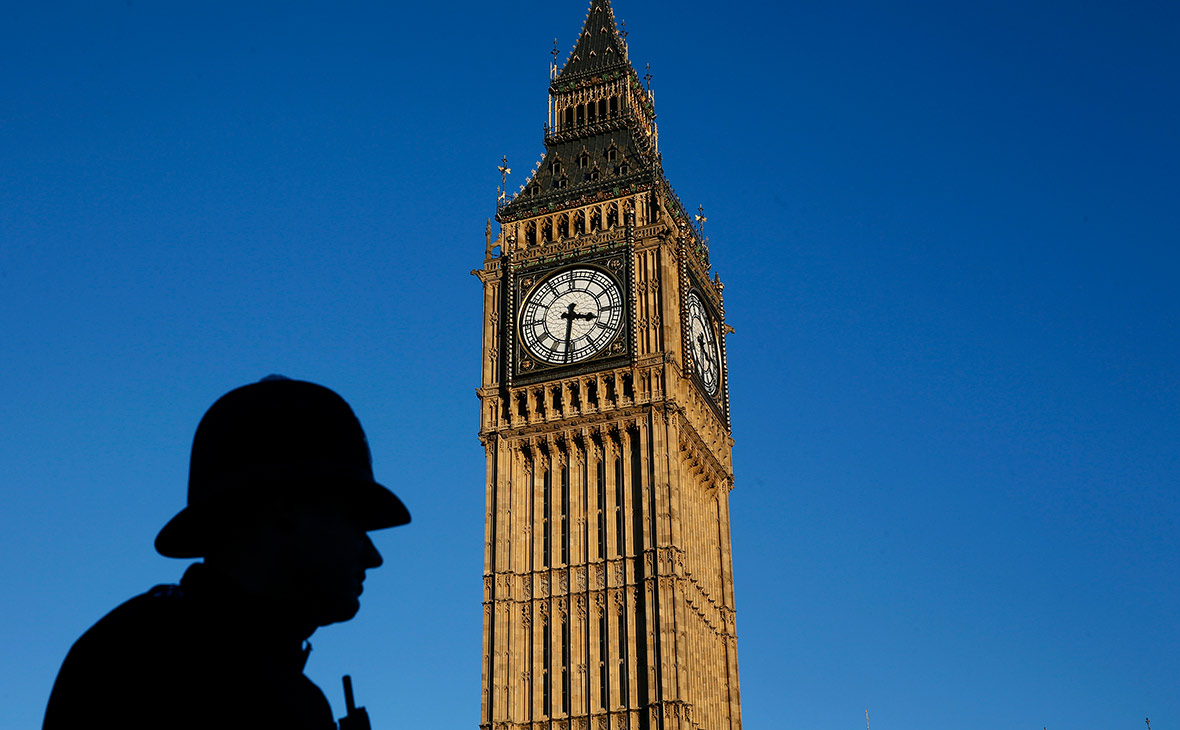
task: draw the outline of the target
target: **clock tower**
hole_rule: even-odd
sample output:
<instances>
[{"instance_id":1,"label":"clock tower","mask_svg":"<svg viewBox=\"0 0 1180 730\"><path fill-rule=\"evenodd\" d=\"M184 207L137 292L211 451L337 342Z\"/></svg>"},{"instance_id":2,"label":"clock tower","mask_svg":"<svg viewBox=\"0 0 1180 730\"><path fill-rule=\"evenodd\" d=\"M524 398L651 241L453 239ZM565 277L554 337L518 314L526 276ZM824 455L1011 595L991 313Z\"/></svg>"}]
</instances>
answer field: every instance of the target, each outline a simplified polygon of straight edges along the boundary
<instances>
[{"instance_id":1,"label":"clock tower","mask_svg":"<svg viewBox=\"0 0 1180 730\"><path fill-rule=\"evenodd\" d=\"M480 437L487 457L481 729L486 730L735 730L741 728L728 500L733 483L722 283L712 272L702 216L690 217L663 175L653 98L632 66L608 0L592 0L582 30L564 66L552 65L543 158L516 195L498 200L496 238L488 224L484 268L476 270L484 291Z\"/></svg>"}]
</instances>

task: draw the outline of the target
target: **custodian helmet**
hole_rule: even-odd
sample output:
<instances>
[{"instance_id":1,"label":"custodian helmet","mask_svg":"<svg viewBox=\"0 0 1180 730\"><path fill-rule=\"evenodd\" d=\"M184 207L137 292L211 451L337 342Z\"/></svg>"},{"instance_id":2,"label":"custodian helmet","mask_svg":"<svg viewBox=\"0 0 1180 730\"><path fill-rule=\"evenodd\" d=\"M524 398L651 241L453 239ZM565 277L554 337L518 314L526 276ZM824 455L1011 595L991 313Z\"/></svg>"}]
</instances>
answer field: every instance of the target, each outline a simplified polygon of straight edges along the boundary
<instances>
[{"instance_id":1,"label":"custodian helmet","mask_svg":"<svg viewBox=\"0 0 1180 730\"><path fill-rule=\"evenodd\" d=\"M159 553L168 557L187 558L204 556L225 517L250 509L263 509L308 498L337 500L354 511L366 531L407 524L411 517L401 500L391 491L374 480L369 447L361 425L348 404L334 391L316 384L271 375L261 381L235 389L218 399L204 415L194 437L190 465L187 507L170 520L159 533L154 544Z\"/></svg>"}]
</instances>

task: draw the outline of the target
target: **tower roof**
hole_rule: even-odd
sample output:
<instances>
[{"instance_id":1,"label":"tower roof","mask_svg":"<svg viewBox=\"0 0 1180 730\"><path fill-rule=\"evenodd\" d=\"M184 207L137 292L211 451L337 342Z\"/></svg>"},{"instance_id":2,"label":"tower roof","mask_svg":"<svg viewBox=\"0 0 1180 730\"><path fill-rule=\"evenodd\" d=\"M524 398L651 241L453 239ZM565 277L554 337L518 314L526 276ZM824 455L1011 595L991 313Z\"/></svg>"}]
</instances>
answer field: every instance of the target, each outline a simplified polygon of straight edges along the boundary
<instances>
[{"instance_id":1,"label":"tower roof","mask_svg":"<svg viewBox=\"0 0 1180 730\"><path fill-rule=\"evenodd\" d=\"M618 30L609 0L591 0L584 25L573 50L557 78L561 80L620 66L629 66L626 56L626 48Z\"/></svg>"},{"instance_id":2,"label":"tower roof","mask_svg":"<svg viewBox=\"0 0 1180 730\"><path fill-rule=\"evenodd\" d=\"M628 59L626 45L619 32L609 0L592 0L574 49L562 68L550 81L550 118L544 138L545 152L517 193L499 204L495 219L502 223L646 190L659 190L660 203L696 251L707 251L683 206L665 178L660 157L653 99Z\"/></svg>"}]
</instances>

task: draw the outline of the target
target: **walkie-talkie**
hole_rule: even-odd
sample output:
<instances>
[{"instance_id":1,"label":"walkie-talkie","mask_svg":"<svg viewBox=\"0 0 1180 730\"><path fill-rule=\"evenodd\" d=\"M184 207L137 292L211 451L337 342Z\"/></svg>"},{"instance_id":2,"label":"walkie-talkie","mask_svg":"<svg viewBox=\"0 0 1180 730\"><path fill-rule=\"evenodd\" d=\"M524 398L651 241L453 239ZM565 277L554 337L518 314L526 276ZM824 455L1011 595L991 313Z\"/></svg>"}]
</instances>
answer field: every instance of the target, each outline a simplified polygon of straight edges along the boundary
<instances>
[{"instance_id":1,"label":"walkie-talkie","mask_svg":"<svg viewBox=\"0 0 1180 730\"><path fill-rule=\"evenodd\" d=\"M355 704L351 679L349 675L343 675L343 682L346 704L347 714L338 721L339 730L371 730L370 721L366 709L362 707L358 708Z\"/></svg>"}]
</instances>

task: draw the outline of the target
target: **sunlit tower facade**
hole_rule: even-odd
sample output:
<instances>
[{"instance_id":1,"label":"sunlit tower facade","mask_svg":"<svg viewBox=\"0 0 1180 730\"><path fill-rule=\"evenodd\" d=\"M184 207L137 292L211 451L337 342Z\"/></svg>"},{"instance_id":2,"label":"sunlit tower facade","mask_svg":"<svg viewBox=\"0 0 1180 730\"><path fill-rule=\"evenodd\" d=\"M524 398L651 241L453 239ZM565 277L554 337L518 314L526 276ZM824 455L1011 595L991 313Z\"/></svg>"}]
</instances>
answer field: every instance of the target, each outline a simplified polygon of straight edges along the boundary
<instances>
[{"instance_id":1,"label":"sunlit tower facade","mask_svg":"<svg viewBox=\"0 0 1180 730\"><path fill-rule=\"evenodd\" d=\"M487 458L481 726L484 730L721 730L741 728L728 496L733 483L722 283L711 269L703 215L689 216L663 174L652 94L631 64L609 0L592 0L578 39L565 63L552 66L544 156L517 193L497 201L498 234L486 230L485 264L476 271L484 289L480 436Z\"/></svg>"}]
</instances>

